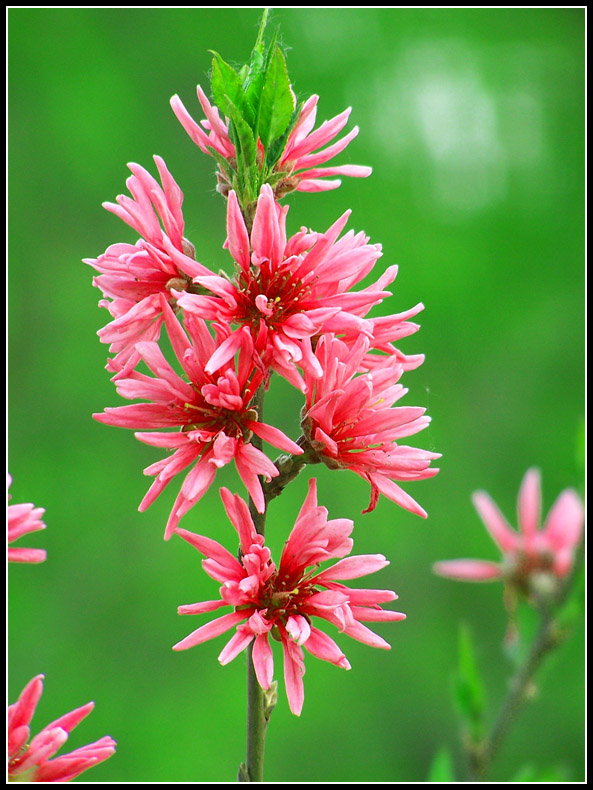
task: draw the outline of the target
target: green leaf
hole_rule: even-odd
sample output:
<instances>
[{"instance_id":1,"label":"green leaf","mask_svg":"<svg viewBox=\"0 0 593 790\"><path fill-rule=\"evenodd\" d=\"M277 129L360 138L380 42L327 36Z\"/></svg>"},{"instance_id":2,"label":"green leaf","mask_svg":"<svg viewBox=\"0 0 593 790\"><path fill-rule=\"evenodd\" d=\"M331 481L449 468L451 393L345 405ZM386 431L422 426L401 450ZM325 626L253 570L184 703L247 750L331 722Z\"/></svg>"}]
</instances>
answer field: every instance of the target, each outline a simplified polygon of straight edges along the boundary
<instances>
[{"instance_id":1,"label":"green leaf","mask_svg":"<svg viewBox=\"0 0 593 790\"><path fill-rule=\"evenodd\" d=\"M220 154L214 149L210 147L208 147L210 153L217 163L222 171L228 179L230 181L232 177L233 170L227 159Z\"/></svg>"},{"instance_id":2,"label":"green leaf","mask_svg":"<svg viewBox=\"0 0 593 790\"><path fill-rule=\"evenodd\" d=\"M265 73L267 61L263 39L263 29L261 29L255 46L252 52L246 76L243 81L243 89L245 93L246 100L254 114L254 118L257 119L260 100L265 77ZM258 131L254 127L254 132Z\"/></svg>"},{"instance_id":3,"label":"green leaf","mask_svg":"<svg viewBox=\"0 0 593 790\"><path fill-rule=\"evenodd\" d=\"M244 94L242 80L232 67L223 60L218 53L211 51L214 56L212 63L211 87L215 103L225 116L230 116L228 101L232 102L249 125L253 124L255 117L251 108L247 103Z\"/></svg>"},{"instance_id":4,"label":"green leaf","mask_svg":"<svg viewBox=\"0 0 593 790\"><path fill-rule=\"evenodd\" d=\"M261 94L257 131L266 152L271 144L283 134L291 121L293 114L293 98L291 90L284 57L280 48L276 45L269 61Z\"/></svg>"},{"instance_id":5,"label":"green leaf","mask_svg":"<svg viewBox=\"0 0 593 790\"><path fill-rule=\"evenodd\" d=\"M250 168L256 161L256 145L253 133L250 127L243 117L240 111L228 95L224 96L227 103L228 115L232 122L234 129L235 140L238 150L238 169L240 168L239 161L242 161L242 167L246 170Z\"/></svg>"},{"instance_id":6,"label":"green leaf","mask_svg":"<svg viewBox=\"0 0 593 790\"><path fill-rule=\"evenodd\" d=\"M268 167L272 168L280 157L285 148L287 139L298 119L302 108L302 104L297 106L294 111L291 119L285 131L270 147L267 153L266 160Z\"/></svg>"},{"instance_id":7,"label":"green leaf","mask_svg":"<svg viewBox=\"0 0 593 790\"><path fill-rule=\"evenodd\" d=\"M273 186L283 179L287 177L289 173L285 171L280 172L275 172L270 174L266 177L265 182L271 186Z\"/></svg>"},{"instance_id":8,"label":"green leaf","mask_svg":"<svg viewBox=\"0 0 593 790\"><path fill-rule=\"evenodd\" d=\"M455 782L455 777L453 764L451 756L448 750L443 747L436 754L431 765L427 779L427 782Z\"/></svg>"},{"instance_id":9,"label":"green leaf","mask_svg":"<svg viewBox=\"0 0 593 790\"><path fill-rule=\"evenodd\" d=\"M478 669L473 645L470 633L466 626L461 623L459 634L459 658L458 671L454 679L454 700L459 713L475 739L480 738L483 732L483 716L485 709L485 690Z\"/></svg>"}]
</instances>

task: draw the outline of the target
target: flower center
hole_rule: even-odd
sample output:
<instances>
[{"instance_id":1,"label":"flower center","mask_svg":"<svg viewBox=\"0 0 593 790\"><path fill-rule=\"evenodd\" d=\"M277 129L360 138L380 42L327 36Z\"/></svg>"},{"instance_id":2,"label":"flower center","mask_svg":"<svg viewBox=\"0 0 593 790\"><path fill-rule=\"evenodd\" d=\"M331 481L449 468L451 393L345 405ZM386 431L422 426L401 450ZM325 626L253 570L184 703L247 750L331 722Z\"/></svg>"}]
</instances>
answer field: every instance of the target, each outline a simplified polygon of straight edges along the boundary
<instances>
[{"instance_id":1,"label":"flower center","mask_svg":"<svg viewBox=\"0 0 593 790\"><path fill-rule=\"evenodd\" d=\"M285 262L281 268L274 271L269 261L264 261L255 272L240 272L237 277L238 292L236 322L244 324L248 324L258 328L262 318L269 328L278 328L290 316L303 311L304 307L303 303L310 295L311 287L293 274Z\"/></svg>"}]
</instances>

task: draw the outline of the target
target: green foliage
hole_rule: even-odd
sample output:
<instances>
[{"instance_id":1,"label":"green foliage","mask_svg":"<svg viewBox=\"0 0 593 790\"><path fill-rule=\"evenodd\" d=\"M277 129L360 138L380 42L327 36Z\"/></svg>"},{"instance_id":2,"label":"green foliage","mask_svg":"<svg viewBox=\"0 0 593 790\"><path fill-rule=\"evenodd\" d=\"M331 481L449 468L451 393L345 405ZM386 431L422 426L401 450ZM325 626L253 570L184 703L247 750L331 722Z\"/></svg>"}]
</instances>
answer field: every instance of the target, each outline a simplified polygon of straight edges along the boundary
<instances>
[{"instance_id":1,"label":"green foliage","mask_svg":"<svg viewBox=\"0 0 593 790\"><path fill-rule=\"evenodd\" d=\"M242 115L240 110L230 98L231 97L225 95L225 99L227 106L228 114L232 122L234 135L234 141L237 148L237 160L242 162L243 168L248 169L256 160L256 143L251 128Z\"/></svg>"},{"instance_id":2,"label":"green foliage","mask_svg":"<svg viewBox=\"0 0 593 790\"><path fill-rule=\"evenodd\" d=\"M246 99L243 89L243 85L240 77L231 66L224 61L218 53L211 51L214 56L212 63L211 90L215 103L225 116L231 116L229 101L236 107L240 114L251 127L253 123L253 112Z\"/></svg>"},{"instance_id":3,"label":"green foliage","mask_svg":"<svg viewBox=\"0 0 593 790\"><path fill-rule=\"evenodd\" d=\"M283 54L279 47L275 45L266 73L261 95L261 99L259 107L259 118L258 131L264 150L268 150L269 146L281 137L287 128L292 118L293 112L293 99L285 61Z\"/></svg>"},{"instance_id":4,"label":"green foliage","mask_svg":"<svg viewBox=\"0 0 593 790\"><path fill-rule=\"evenodd\" d=\"M250 57L250 61L237 71L212 49L211 91L214 103L224 115L230 119L229 133L237 151L236 176L229 173L228 163L216 159L229 181L238 193L240 202L243 208L256 199L262 183L277 183L282 176L270 172L283 150L289 133L298 119L298 112L295 108L284 55L276 41L276 32L266 49L264 35L267 18L267 10L263 15L257 40ZM265 162L257 162L257 142L260 138L265 154Z\"/></svg>"},{"instance_id":5,"label":"green foliage","mask_svg":"<svg viewBox=\"0 0 593 790\"><path fill-rule=\"evenodd\" d=\"M455 782L455 773L452 758L449 751L443 747L436 754L431 765L427 779L427 782Z\"/></svg>"},{"instance_id":6,"label":"green foliage","mask_svg":"<svg viewBox=\"0 0 593 790\"><path fill-rule=\"evenodd\" d=\"M480 676L475 656L475 652L470 632L465 624L460 624L458 650L458 668L453 680L453 690L454 702L461 718L474 740L479 739L483 734L483 719L486 703L486 698L484 686Z\"/></svg>"}]
</instances>

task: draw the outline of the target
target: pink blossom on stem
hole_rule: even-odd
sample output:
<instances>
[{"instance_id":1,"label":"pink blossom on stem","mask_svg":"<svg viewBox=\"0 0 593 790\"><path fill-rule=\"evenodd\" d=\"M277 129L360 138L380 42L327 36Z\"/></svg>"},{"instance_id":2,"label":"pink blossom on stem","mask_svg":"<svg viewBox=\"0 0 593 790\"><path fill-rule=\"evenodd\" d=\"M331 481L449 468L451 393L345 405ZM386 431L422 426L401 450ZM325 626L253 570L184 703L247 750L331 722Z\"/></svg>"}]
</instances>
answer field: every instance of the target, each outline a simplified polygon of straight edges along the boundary
<instances>
[{"instance_id":1,"label":"pink blossom on stem","mask_svg":"<svg viewBox=\"0 0 593 790\"><path fill-rule=\"evenodd\" d=\"M338 188L342 182L338 179L325 180L333 176L366 177L372 173L372 168L366 166L350 165L319 167L342 152L357 135L359 130L357 126L343 137L329 145L345 126L351 111L350 107L313 131L316 118L318 96L313 95L304 103L294 127L288 136L284 149L272 171L286 174L275 186L275 191L279 197L290 191L318 192ZM173 96L170 101L173 111L187 133L202 152L211 155L213 151L228 161L233 169L236 165L236 151L228 132L228 119L221 119L216 107L212 107L200 86L197 86L197 94L206 118L198 124L194 121L177 95ZM227 192L228 188L226 174L219 172L220 191Z\"/></svg>"},{"instance_id":2,"label":"pink blossom on stem","mask_svg":"<svg viewBox=\"0 0 593 790\"><path fill-rule=\"evenodd\" d=\"M501 564L482 560L466 559L436 562L433 568L437 574L458 580L479 581L506 579L522 587L535 575L550 574L560 579L566 576L572 567L575 550L581 539L584 520L584 509L578 494L572 489L566 489L559 495L544 524L540 530L541 496L540 472L535 468L530 468L525 474L518 497L518 531L512 529L496 505L485 491L476 491L473 496L473 503L489 533L504 555Z\"/></svg>"},{"instance_id":3,"label":"pink blossom on stem","mask_svg":"<svg viewBox=\"0 0 593 790\"><path fill-rule=\"evenodd\" d=\"M136 344L138 354L155 376L150 376L134 371L116 381L118 394L127 399L143 399L149 402L105 409L105 413L92 415L100 422L111 425L148 431L135 433L136 438L149 445L175 450L174 454L148 467L143 472L156 478L139 507L141 511L149 507L175 475L194 464L186 476L166 526L165 539L170 538L180 518L195 505L212 484L217 469L234 460L238 471L259 512L263 512L265 505L259 474L268 480L278 475L278 469L266 455L249 442L254 434L286 452L301 454L303 450L279 430L260 421L256 410L249 407L263 375L253 367L253 342L247 329L233 335L231 356L211 374L205 366L216 350L224 347L230 337L226 328L218 325L216 341L211 335L204 321L190 314L185 317L186 334L161 293L161 306L172 346L185 375L181 376L171 367L154 341ZM182 428L175 432L151 432L162 428Z\"/></svg>"},{"instance_id":4,"label":"pink blossom on stem","mask_svg":"<svg viewBox=\"0 0 593 790\"><path fill-rule=\"evenodd\" d=\"M143 236L135 245L121 243L112 245L97 259L83 260L101 273L92 282L107 297L98 304L108 309L114 319L98 332L102 342L110 344L110 352L116 355L108 364L108 369L116 373L115 379L126 375L139 362L139 356L134 347L137 342L158 340L163 320L160 295L171 298L171 288L182 290L191 286L191 278L210 273L208 269L195 261L193 245L183 237L184 223L182 211L183 194L160 157L154 156L163 187L140 165L132 163L128 165L133 174L126 182L132 196L119 195L116 204L104 202L104 206Z\"/></svg>"},{"instance_id":5,"label":"pink blossom on stem","mask_svg":"<svg viewBox=\"0 0 593 790\"><path fill-rule=\"evenodd\" d=\"M404 370L397 356L378 357L371 371L356 376L357 371L366 368L369 348L369 339L362 335L350 346L332 335L324 335L318 342L315 354L323 373L320 379L305 374L306 402L302 424L305 437L321 461L332 469L349 469L368 481L371 486L371 500L366 512L374 510L380 493L402 507L423 517L427 515L420 505L395 482L419 480L434 476L440 470L430 467L431 460L441 457L438 453L398 444L398 440L423 430L431 421L422 407L391 407L408 391L398 382Z\"/></svg>"},{"instance_id":6,"label":"pink blossom on stem","mask_svg":"<svg viewBox=\"0 0 593 790\"><path fill-rule=\"evenodd\" d=\"M11 543L26 534L44 529L46 525L41 519L45 511L43 508L36 508L32 503L9 505L7 509L7 519L8 543ZM35 549L8 547L7 556L8 561L16 562L39 563L46 559L46 551L41 549ZM8 488L12 482L12 478L8 474ZM8 500L12 499L9 493Z\"/></svg>"},{"instance_id":7,"label":"pink blossom on stem","mask_svg":"<svg viewBox=\"0 0 593 790\"><path fill-rule=\"evenodd\" d=\"M276 169L281 172L287 172L290 179L296 182L295 190L310 192L326 191L340 186L341 180L324 181L327 177L343 175L353 177L368 177L372 172L372 168L364 166L346 165L320 168L318 167L341 153L358 134L359 129L356 125L347 135L325 148L321 148L336 137L346 124L352 109L348 108L331 120L323 122L319 128L312 132L316 118L318 96L313 95L304 104L296 124L290 134Z\"/></svg>"},{"instance_id":8,"label":"pink blossom on stem","mask_svg":"<svg viewBox=\"0 0 593 790\"><path fill-rule=\"evenodd\" d=\"M232 353L236 335L248 327L264 371L271 367L303 391L304 382L296 366L314 377L322 376L322 369L313 351L313 342L320 334L330 332L353 338L365 333L371 340L371 347L394 353L393 341L419 328L406 320L423 308L420 304L406 313L381 319L365 319L369 310L391 294L385 289L397 275L397 266L389 267L377 282L359 291L350 290L369 274L381 253L381 245L369 244L367 235L350 231L339 238L351 212L346 212L323 234L302 230L286 240L286 207L282 208L275 202L271 186L263 185L258 201L251 234L247 230L235 193L230 191L227 212L227 246L236 264L235 276L231 281L221 276L197 276L194 282L211 291L212 296L173 292L185 312L237 327L226 342L208 363L208 371L214 371ZM401 356L404 364L415 368L423 358Z\"/></svg>"},{"instance_id":9,"label":"pink blossom on stem","mask_svg":"<svg viewBox=\"0 0 593 790\"><path fill-rule=\"evenodd\" d=\"M30 738L30 723L43 690L43 675L38 675L29 682L16 702L8 707L8 771L9 781L46 782L66 782L110 757L115 752L116 742L108 735L95 742L77 749L68 754L50 759L67 740L70 732L92 711L95 703L91 702L64 715L46 726L34 738Z\"/></svg>"},{"instance_id":10,"label":"pink blossom on stem","mask_svg":"<svg viewBox=\"0 0 593 790\"><path fill-rule=\"evenodd\" d=\"M317 505L316 480L310 479L308 494L282 552L279 566L275 565L261 535L257 534L246 503L223 487L221 495L227 513L240 538L240 559L214 540L178 528L175 532L206 557L202 564L207 574L222 584L219 599L179 607L179 614L203 614L231 605L232 611L200 627L174 646L174 650L188 649L235 627L235 633L220 654L219 661L224 665L232 660L253 641L253 663L259 683L265 689L269 689L273 678L273 659L269 636L282 643L285 684L291 712L300 715L304 699L303 675L305 671L303 647L311 654L345 669L351 666L339 646L328 636L313 625L313 618L317 617L327 621L349 636L373 647L389 649L389 644L362 623L405 619L405 614L381 609L380 605L398 597L392 590L352 589L341 582L376 572L389 564L383 555L347 556L354 545L350 536L354 524L348 519L327 519L327 509ZM318 568L321 562L337 558L341 560L323 571Z\"/></svg>"}]
</instances>

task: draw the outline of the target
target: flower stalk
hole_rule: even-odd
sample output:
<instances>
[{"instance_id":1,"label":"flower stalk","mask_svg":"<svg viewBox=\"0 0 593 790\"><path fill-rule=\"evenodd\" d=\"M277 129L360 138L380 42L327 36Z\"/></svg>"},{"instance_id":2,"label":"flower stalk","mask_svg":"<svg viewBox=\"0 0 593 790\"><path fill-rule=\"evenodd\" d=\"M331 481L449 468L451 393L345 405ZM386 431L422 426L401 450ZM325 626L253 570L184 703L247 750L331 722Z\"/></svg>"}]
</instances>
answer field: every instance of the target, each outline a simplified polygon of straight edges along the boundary
<instances>
[{"instance_id":1,"label":"flower stalk","mask_svg":"<svg viewBox=\"0 0 593 790\"><path fill-rule=\"evenodd\" d=\"M479 782L486 781L487 774L513 724L520 709L533 695L533 681L536 673L546 657L554 651L566 638L566 630L561 627L558 616L565 602L573 590L583 557L582 542L576 560L569 576L560 590L552 607L549 601L542 601L538 608L540 619L539 626L527 655L510 680L508 691L489 733L481 740L467 739L466 747L469 781Z\"/></svg>"},{"instance_id":2,"label":"flower stalk","mask_svg":"<svg viewBox=\"0 0 593 790\"><path fill-rule=\"evenodd\" d=\"M266 732L269 716L266 718L264 710L265 705L264 692L257 678L253 661L253 642L247 648L247 724L246 761L240 768L238 777L240 781L263 782L263 776ZM263 536L265 532L265 525L267 510L267 502L263 513L259 513L255 504L250 495L248 505L256 531ZM265 391L265 386L261 384L254 395L252 406L261 418L263 414ZM261 450L262 440L254 434L252 442L257 449Z\"/></svg>"}]
</instances>

